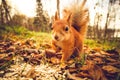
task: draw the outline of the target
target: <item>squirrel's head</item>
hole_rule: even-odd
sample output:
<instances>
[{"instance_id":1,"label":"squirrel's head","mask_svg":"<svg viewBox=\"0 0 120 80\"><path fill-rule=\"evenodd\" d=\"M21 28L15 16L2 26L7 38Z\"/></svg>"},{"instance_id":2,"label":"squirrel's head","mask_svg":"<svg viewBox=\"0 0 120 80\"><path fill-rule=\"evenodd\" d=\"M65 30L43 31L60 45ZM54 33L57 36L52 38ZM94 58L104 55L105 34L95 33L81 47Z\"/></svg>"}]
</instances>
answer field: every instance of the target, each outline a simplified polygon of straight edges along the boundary
<instances>
[{"instance_id":1,"label":"squirrel's head","mask_svg":"<svg viewBox=\"0 0 120 80\"><path fill-rule=\"evenodd\" d=\"M68 15L69 16L64 19L59 19L57 12L56 11L55 18L53 24L51 28L52 28L52 36L53 40L57 41L61 41L68 40L69 39L71 35L70 36L71 32L71 28L70 19L71 15L72 14Z\"/></svg>"}]
</instances>

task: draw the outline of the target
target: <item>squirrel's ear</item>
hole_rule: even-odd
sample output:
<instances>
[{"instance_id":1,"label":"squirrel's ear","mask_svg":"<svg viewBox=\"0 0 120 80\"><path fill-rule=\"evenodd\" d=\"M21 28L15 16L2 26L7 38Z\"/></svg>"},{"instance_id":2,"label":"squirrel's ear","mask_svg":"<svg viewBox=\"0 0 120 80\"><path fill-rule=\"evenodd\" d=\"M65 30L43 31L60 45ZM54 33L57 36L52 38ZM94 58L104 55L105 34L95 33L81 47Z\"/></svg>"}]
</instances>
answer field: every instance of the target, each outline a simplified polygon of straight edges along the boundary
<instances>
[{"instance_id":1,"label":"squirrel's ear","mask_svg":"<svg viewBox=\"0 0 120 80\"><path fill-rule=\"evenodd\" d=\"M72 13L70 13L67 17L67 19L66 19L69 25L70 23L71 25L71 19Z\"/></svg>"},{"instance_id":2,"label":"squirrel's ear","mask_svg":"<svg viewBox=\"0 0 120 80\"><path fill-rule=\"evenodd\" d=\"M59 20L58 12L56 12L55 15L54 21Z\"/></svg>"}]
</instances>

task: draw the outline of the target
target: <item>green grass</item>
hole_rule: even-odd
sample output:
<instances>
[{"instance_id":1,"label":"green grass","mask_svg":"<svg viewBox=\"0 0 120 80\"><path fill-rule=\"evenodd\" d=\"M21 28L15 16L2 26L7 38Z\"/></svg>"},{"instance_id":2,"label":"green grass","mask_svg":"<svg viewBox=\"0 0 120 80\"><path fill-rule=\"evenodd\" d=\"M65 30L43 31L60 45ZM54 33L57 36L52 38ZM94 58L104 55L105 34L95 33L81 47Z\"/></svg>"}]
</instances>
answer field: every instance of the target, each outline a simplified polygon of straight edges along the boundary
<instances>
[{"instance_id":1,"label":"green grass","mask_svg":"<svg viewBox=\"0 0 120 80\"><path fill-rule=\"evenodd\" d=\"M31 39L37 42L37 44L50 44L51 42L51 33L41 32L30 31L28 30L24 27L16 26L12 27L8 26L2 27L4 26L0 26L0 37L1 35L4 40L5 40L9 38L11 38L13 40L24 40ZM90 48L94 48L99 47L105 50L112 49L119 46L120 43L114 41L112 42L105 41L107 42L98 41L87 39L85 41L85 45L89 46Z\"/></svg>"},{"instance_id":2,"label":"green grass","mask_svg":"<svg viewBox=\"0 0 120 80\"><path fill-rule=\"evenodd\" d=\"M115 48L119 46L120 44L119 42L111 41L113 42L108 41L102 42L104 41L97 41L90 39L86 39L85 42L85 44L91 48L95 48L98 47L104 50L110 50Z\"/></svg>"},{"instance_id":3,"label":"green grass","mask_svg":"<svg viewBox=\"0 0 120 80\"><path fill-rule=\"evenodd\" d=\"M40 32L30 31L28 30L24 27L14 26L16 27L8 27L10 26L2 27L0 25L0 38L4 40L4 41L9 40L20 41L31 40L35 41L37 46L39 46L45 44L50 44L51 42L51 33L44 32Z\"/></svg>"}]
</instances>

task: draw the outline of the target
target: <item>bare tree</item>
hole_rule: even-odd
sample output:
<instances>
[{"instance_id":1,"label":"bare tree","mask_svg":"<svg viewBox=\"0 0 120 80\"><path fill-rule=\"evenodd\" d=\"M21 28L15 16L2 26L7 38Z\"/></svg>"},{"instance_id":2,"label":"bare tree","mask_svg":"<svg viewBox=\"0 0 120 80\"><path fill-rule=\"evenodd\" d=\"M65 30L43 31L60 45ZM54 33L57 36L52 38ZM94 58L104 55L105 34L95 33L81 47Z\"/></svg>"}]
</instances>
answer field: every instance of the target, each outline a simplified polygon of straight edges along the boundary
<instances>
[{"instance_id":1,"label":"bare tree","mask_svg":"<svg viewBox=\"0 0 120 80\"><path fill-rule=\"evenodd\" d=\"M10 14L10 7L7 3L6 0L2 0L1 3L0 8L0 12L1 16L0 14L1 22L1 24L3 24L7 23L12 20Z\"/></svg>"},{"instance_id":2,"label":"bare tree","mask_svg":"<svg viewBox=\"0 0 120 80\"><path fill-rule=\"evenodd\" d=\"M105 27L104 32L104 42L107 36L107 32L109 21L109 17L110 11L109 13L110 9L110 4L108 4L108 11L106 19Z\"/></svg>"},{"instance_id":3,"label":"bare tree","mask_svg":"<svg viewBox=\"0 0 120 80\"><path fill-rule=\"evenodd\" d=\"M94 7L94 9L96 12L94 20L94 29L93 27L94 31L94 38L97 39L101 39L101 34L100 33L101 29L100 25L101 26L100 24L102 15L100 12L99 13L97 9L100 7L102 8L99 0L98 1Z\"/></svg>"},{"instance_id":4,"label":"bare tree","mask_svg":"<svg viewBox=\"0 0 120 80\"><path fill-rule=\"evenodd\" d=\"M58 15L60 18L60 0L57 0L57 9Z\"/></svg>"},{"instance_id":5,"label":"bare tree","mask_svg":"<svg viewBox=\"0 0 120 80\"><path fill-rule=\"evenodd\" d=\"M42 2L41 0L36 0L37 5L36 8L36 13L37 13L35 18L34 19L34 24L36 28L34 28L38 31L40 30L43 31L47 31L48 27L49 19L47 12L43 11L43 7Z\"/></svg>"},{"instance_id":6,"label":"bare tree","mask_svg":"<svg viewBox=\"0 0 120 80\"><path fill-rule=\"evenodd\" d=\"M107 40L109 40L111 37L113 39L114 38L115 30L115 25L116 19L115 21L116 15L116 11L114 7L114 5L117 3L114 3L118 0L109 0L108 7L108 11L106 19L105 27L104 32L104 41ZM111 31L108 31L111 29L108 29L108 25L109 27L111 22L112 23L115 24L111 26L113 26Z\"/></svg>"}]
</instances>

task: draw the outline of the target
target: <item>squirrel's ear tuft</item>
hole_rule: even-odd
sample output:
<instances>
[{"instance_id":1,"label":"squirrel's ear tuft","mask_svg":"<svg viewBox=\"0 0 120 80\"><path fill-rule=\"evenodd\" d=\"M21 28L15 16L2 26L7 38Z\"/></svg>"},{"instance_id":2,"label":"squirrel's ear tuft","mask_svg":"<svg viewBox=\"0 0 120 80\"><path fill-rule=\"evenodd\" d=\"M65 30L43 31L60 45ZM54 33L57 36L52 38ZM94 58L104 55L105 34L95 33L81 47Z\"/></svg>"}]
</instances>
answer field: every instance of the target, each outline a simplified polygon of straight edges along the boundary
<instances>
[{"instance_id":1,"label":"squirrel's ear tuft","mask_svg":"<svg viewBox=\"0 0 120 80\"><path fill-rule=\"evenodd\" d=\"M58 12L56 12L55 15L54 21L59 20Z\"/></svg>"},{"instance_id":2,"label":"squirrel's ear tuft","mask_svg":"<svg viewBox=\"0 0 120 80\"><path fill-rule=\"evenodd\" d=\"M71 24L71 19L72 13L70 13L67 17L67 19L66 19L69 25Z\"/></svg>"}]
</instances>

